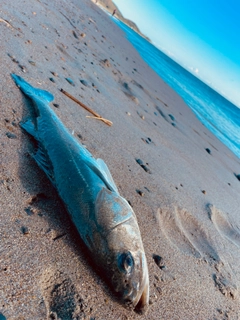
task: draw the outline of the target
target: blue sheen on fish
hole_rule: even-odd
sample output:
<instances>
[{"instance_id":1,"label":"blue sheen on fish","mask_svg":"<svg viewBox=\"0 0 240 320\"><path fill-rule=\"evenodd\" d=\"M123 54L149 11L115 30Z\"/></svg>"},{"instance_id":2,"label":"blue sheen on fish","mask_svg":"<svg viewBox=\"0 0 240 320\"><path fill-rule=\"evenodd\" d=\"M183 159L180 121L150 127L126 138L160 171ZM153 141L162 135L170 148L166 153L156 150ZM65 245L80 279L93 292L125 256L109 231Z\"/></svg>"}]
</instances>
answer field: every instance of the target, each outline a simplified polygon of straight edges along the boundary
<instances>
[{"instance_id":1,"label":"blue sheen on fish","mask_svg":"<svg viewBox=\"0 0 240 320\"><path fill-rule=\"evenodd\" d=\"M31 135L37 141L37 150L33 157L39 166L45 173L57 190L80 236L86 245L96 263L107 276L113 289L118 295L123 303L144 312L149 304L149 280L147 262L136 217L131 207L125 199L121 197L107 166L102 159L96 159L73 137L50 107L49 103L54 100L53 95L47 91L35 88L19 76L12 74L12 78L23 93L30 98L34 108L34 116L21 123L21 127Z\"/></svg>"}]
</instances>

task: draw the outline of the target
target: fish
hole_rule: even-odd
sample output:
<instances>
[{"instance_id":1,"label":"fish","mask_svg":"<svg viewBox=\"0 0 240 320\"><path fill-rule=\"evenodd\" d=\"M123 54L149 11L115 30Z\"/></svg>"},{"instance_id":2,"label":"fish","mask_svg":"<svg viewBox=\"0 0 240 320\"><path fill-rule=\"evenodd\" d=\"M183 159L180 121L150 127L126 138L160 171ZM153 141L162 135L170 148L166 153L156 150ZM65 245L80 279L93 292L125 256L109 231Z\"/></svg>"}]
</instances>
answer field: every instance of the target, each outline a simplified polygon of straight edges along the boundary
<instances>
[{"instance_id":1,"label":"fish","mask_svg":"<svg viewBox=\"0 0 240 320\"><path fill-rule=\"evenodd\" d=\"M136 216L128 201L120 196L118 189L106 164L102 159L95 159L92 155L68 130L48 104L53 101L54 97L50 92L34 87L18 75L11 74L12 78L25 96L30 99L33 110L32 115L25 120L20 122L20 126L36 141L36 150L32 155L38 166L42 169L57 191L65 206L68 213L80 236L87 248L95 263L106 276L111 287L123 305L136 311L142 313L147 310L149 302L149 277L146 257Z\"/></svg>"}]
</instances>

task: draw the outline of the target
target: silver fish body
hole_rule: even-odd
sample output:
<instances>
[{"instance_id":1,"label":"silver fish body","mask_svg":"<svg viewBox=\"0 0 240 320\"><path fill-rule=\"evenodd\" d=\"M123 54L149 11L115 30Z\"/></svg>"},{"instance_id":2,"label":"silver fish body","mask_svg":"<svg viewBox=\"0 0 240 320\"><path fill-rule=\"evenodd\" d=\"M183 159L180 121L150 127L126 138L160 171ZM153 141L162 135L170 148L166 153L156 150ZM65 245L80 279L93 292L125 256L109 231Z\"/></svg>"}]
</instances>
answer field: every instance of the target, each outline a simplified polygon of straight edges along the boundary
<instances>
[{"instance_id":1,"label":"silver fish body","mask_svg":"<svg viewBox=\"0 0 240 320\"><path fill-rule=\"evenodd\" d=\"M32 100L35 116L21 123L21 127L27 131L37 142L37 151L33 156L40 168L44 171L55 187L64 203L69 214L81 237L94 258L95 262L107 276L113 289L125 304L144 311L148 306L149 294L149 281L147 263L136 216L127 201L121 197L110 173L103 160L94 158L70 133L48 105L54 98L49 92L33 87L19 76L12 74L12 77L17 85L26 96Z\"/></svg>"}]
</instances>

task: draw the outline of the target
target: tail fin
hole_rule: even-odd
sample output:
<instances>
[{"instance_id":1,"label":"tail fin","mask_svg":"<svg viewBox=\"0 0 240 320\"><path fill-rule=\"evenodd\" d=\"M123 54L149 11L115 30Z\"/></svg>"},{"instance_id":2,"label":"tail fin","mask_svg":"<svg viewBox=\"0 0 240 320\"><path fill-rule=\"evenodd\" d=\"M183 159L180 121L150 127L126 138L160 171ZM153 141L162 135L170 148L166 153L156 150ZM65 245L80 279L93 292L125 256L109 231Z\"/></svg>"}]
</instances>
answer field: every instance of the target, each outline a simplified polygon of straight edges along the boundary
<instances>
[{"instance_id":1,"label":"tail fin","mask_svg":"<svg viewBox=\"0 0 240 320\"><path fill-rule=\"evenodd\" d=\"M22 78L21 77L14 74L11 74L12 77L16 84L25 95L32 99L37 97L45 101L50 102L54 100L54 96L50 93L47 91L40 89L32 87L31 85Z\"/></svg>"}]
</instances>

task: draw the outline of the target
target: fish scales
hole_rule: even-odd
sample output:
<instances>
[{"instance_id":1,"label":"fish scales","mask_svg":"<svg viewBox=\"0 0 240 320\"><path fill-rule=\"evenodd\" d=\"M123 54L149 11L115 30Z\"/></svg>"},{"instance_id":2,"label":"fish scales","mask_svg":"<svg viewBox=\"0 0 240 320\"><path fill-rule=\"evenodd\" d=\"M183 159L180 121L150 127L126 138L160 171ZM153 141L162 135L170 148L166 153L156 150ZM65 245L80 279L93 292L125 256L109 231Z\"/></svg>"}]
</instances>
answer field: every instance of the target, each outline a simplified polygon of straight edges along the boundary
<instances>
[{"instance_id":1,"label":"fish scales","mask_svg":"<svg viewBox=\"0 0 240 320\"><path fill-rule=\"evenodd\" d=\"M149 279L146 258L135 213L125 199L121 197L105 162L100 159L96 159L73 137L50 107L49 104L54 98L52 94L46 91L33 87L19 76L12 74L12 78L23 93L31 99L34 110L34 116L21 123L22 128L35 138L38 146L37 150L33 157L40 167L46 174L57 190L80 236L88 248L95 262L107 276L111 287L125 305L142 312L147 309L149 297Z\"/></svg>"}]
</instances>

